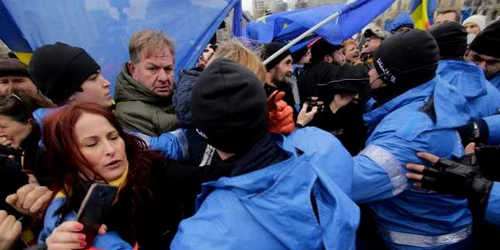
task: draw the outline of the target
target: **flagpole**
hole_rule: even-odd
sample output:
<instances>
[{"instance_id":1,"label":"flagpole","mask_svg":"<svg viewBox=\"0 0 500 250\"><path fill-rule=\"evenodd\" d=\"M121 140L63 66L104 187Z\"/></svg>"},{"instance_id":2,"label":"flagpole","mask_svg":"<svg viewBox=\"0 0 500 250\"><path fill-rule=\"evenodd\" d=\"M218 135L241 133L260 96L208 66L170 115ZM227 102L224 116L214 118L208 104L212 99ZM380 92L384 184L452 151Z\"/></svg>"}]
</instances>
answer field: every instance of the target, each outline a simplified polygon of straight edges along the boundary
<instances>
[{"instance_id":1,"label":"flagpole","mask_svg":"<svg viewBox=\"0 0 500 250\"><path fill-rule=\"evenodd\" d=\"M282 53L290 48L306 37L308 36L326 24L339 16L342 12L347 12L351 10L352 9L356 8L363 2L364 1L359 1L359 0L347 5L343 8L338 11L334 13L305 32L298 37L294 39L272 55L263 62L265 66L266 65L277 57ZM342 10L345 8L347 9L344 11Z\"/></svg>"}]
</instances>

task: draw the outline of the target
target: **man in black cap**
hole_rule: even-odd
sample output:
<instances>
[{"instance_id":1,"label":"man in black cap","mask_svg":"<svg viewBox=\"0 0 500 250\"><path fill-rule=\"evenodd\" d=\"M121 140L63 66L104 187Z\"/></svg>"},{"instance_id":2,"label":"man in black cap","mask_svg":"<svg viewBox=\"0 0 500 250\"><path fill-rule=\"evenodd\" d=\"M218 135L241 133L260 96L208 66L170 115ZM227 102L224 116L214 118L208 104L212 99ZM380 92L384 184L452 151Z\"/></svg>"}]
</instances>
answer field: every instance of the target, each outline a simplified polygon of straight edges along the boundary
<instances>
[{"instance_id":1,"label":"man in black cap","mask_svg":"<svg viewBox=\"0 0 500 250\"><path fill-rule=\"evenodd\" d=\"M16 89L32 95L38 93L38 90L33 82L29 73L26 65L17 59L9 58L5 59L0 59L0 95L6 95L12 93L12 91Z\"/></svg>"},{"instance_id":2,"label":"man in black cap","mask_svg":"<svg viewBox=\"0 0 500 250\"><path fill-rule=\"evenodd\" d=\"M491 24L481 31L471 44L465 56L466 60L470 61L476 64L484 70L486 77L496 88L500 90L500 49L498 45L500 44L500 21L496 21Z\"/></svg>"},{"instance_id":3,"label":"man in black cap","mask_svg":"<svg viewBox=\"0 0 500 250\"><path fill-rule=\"evenodd\" d=\"M194 216L183 221L171 245L171 250L208 249L230 250L271 249L281 250L297 248L297 239L301 239L300 249L354 249L354 236L359 218L358 209L344 192L349 193L352 170L352 159L334 137L316 128L303 128L288 137L277 134L272 135L267 132L268 117L266 95L258 78L244 66L227 59L215 59L201 74L193 90L192 101L192 120L194 125L209 144L214 146L225 167L231 169L230 175L206 185L198 201L199 209Z\"/></svg>"},{"instance_id":4,"label":"man in black cap","mask_svg":"<svg viewBox=\"0 0 500 250\"><path fill-rule=\"evenodd\" d=\"M294 111L294 118L296 118L298 113L296 107L293 91L290 83L292 74L292 65L293 59L290 50L286 50L271 61L265 65L267 71L266 76L266 80L264 88L269 97L274 91L278 91L286 93L283 99ZM261 52L261 59L264 61L276 52L285 46L283 43L275 42L264 45Z\"/></svg>"},{"instance_id":5,"label":"man in black cap","mask_svg":"<svg viewBox=\"0 0 500 250\"><path fill-rule=\"evenodd\" d=\"M449 84L436 75L439 56L439 49L435 39L426 31L415 29L395 34L386 40L374 54L374 67L369 73L374 96L380 106L372 112L365 114L365 120L372 132L367 140L365 149L354 158L355 164L354 171L353 198L356 202L368 204L374 226L374 234L378 235L387 249L467 249L471 232L472 219L466 200L429 192L424 192L412 189L412 184L405 179L405 164L409 162L419 162L416 153L423 150L448 158L461 155L463 148L454 128L464 124L470 119L466 99Z\"/></svg>"},{"instance_id":6,"label":"man in black cap","mask_svg":"<svg viewBox=\"0 0 500 250\"><path fill-rule=\"evenodd\" d=\"M372 63L373 61L373 54L380 46L382 42L390 36L390 33L387 32L383 30L379 27L375 25L372 24L371 26L367 28L363 34L365 41L361 50L360 55L363 61L368 63Z\"/></svg>"},{"instance_id":7,"label":"man in black cap","mask_svg":"<svg viewBox=\"0 0 500 250\"><path fill-rule=\"evenodd\" d=\"M319 104L323 103L325 107L320 109L309 124L300 124L315 126L331 133L337 137L352 155L356 155L362 148L366 139L366 130L362 116L363 112L362 103L357 100L353 102L355 96L364 91L368 85L363 82L367 82L367 77L357 73L354 67L346 65L339 65L343 58L337 54L342 54L342 46L331 44L322 38L313 44L311 49L312 55L311 64L306 64L305 71L298 84L302 103Z\"/></svg>"},{"instance_id":8,"label":"man in black cap","mask_svg":"<svg viewBox=\"0 0 500 250\"><path fill-rule=\"evenodd\" d=\"M491 84L487 81L482 70L472 63L464 60L464 55L467 49L467 33L464 27L460 24L456 22L449 22L433 26L428 30L436 40L439 46L440 56L439 65L437 71L438 75L451 84L457 87L460 93L467 99L473 118L478 119L491 115L497 112L500 107L500 92Z\"/></svg>"},{"instance_id":9,"label":"man in black cap","mask_svg":"<svg viewBox=\"0 0 500 250\"><path fill-rule=\"evenodd\" d=\"M84 101L97 103L108 107L112 107L112 102L109 88L110 84L102 75L100 66L95 61L84 49L77 47L71 46L61 42L53 44L45 45L36 49L29 64L28 69L35 83L42 93L59 106L75 101Z\"/></svg>"}]
</instances>

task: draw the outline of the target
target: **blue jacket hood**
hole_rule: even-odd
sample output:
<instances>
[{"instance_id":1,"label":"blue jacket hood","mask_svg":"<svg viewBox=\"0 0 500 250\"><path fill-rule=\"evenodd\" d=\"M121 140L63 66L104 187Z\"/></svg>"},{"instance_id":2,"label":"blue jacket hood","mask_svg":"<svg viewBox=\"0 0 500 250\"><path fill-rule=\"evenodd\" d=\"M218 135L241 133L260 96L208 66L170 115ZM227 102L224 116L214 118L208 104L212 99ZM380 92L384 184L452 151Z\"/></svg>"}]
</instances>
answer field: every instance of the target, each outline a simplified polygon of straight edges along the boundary
<instances>
[{"instance_id":1,"label":"blue jacket hood","mask_svg":"<svg viewBox=\"0 0 500 250\"><path fill-rule=\"evenodd\" d=\"M408 12L402 12L395 18L391 25L390 32L393 33L399 28L404 25L408 25L412 27L414 27L414 24L413 20Z\"/></svg>"}]
</instances>

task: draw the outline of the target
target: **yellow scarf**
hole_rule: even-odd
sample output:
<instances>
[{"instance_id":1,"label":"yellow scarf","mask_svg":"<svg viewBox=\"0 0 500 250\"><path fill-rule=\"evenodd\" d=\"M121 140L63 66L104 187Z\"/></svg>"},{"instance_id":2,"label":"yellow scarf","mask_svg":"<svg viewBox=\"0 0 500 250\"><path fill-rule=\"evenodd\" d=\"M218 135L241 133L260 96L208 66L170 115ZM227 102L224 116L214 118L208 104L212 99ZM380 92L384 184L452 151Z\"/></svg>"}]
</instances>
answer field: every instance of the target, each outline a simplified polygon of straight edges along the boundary
<instances>
[{"instance_id":1,"label":"yellow scarf","mask_svg":"<svg viewBox=\"0 0 500 250\"><path fill-rule=\"evenodd\" d=\"M118 194L125 184L127 179L129 167L127 162L127 165L125 166L125 170L123 174L117 179L108 183L108 185L116 187L118 187ZM62 191L60 191L57 193L55 198L66 197ZM115 201L112 203L115 203L118 197L118 195L116 195ZM69 190L71 195L71 187Z\"/></svg>"}]
</instances>

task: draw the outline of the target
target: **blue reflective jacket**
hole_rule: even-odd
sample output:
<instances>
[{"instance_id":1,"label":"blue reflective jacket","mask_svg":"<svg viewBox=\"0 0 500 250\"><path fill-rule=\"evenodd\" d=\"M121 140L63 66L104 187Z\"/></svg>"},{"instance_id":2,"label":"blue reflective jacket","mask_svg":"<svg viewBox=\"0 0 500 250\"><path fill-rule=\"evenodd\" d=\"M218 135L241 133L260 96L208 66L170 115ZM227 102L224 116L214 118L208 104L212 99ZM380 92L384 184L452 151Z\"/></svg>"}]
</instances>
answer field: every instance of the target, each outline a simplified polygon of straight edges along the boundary
<instances>
[{"instance_id":1,"label":"blue reflective jacket","mask_svg":"<svg viewBox=\"0 0 500 250\"><path fill-rule=\"evenodd\" d=\"M198 198L198 211L194 216L181 222L179 229L171 245L172 250L202 249L206 250L253 249L268 250L291 249L336 249L341 250L354 249L355 232L359 221L359 209L346 194L342 187L348 184L352 170L352 159L349 154L335 138L327 133L314 128L303 128L286 138L280 135L275 137L276 143L290 155L289 159L250 173L233 177L224 177L216 181L203 184L202 192ZM349 177L338 185L333 181L345 177ZM316 206L310 201L314 194ZM305 153L297 155L297 149Z\"/></svg>"},{"instance_id":2,"label":"blue reflective jacket","mask_svg":"<svg viewBox=\"0 0 500 250\"><path fill-rule=\"evenodd\" d=\"M38 240L40 244L44 243L47 238L54 230L61 223L67 221L71 221L75 220L76 216L76 212L72 211L65 215L60 217L57 211L63 206L66 201L66 197L57 197L48 205L44 218L43 228L39 236ZM120 238L116 232L112 231L108 231L105 235L98 235L95 240L93 247L100 249L113 250L133 250L132 246Z\"/></svg>"},{"instance_id":3,"label":"blue reflective jacket","mask_svg":"<svg viewBox=\"0 0 500 250\"><path fill-rule=\"evenodd\" d=\"M492 190L491 190L485 214L485 220L489 222L500 226L500 182L494 182Z\"/></svg>"},{"instance_id":4,"label":"blue reflective jacket","mask_svg":"<svg viewBox=\"0 0 500 250\"><path fill-rule=\"evenodd\" d=\"M463 155L463 148L457 132L451 129L465 124L470 118L466 100L457 92L456 88L445 82L438 76L427 83L412 89L365 115L368 125L375 128L368 140L365 149L354 158L353 198L356 202L367 203L373 212L373 219L385 244L392 249L456 249L456 245L452 245L445 240L452 238L459 244L469 236L472 219L465 200L456 198L450 195L444 195L429 191L419 190L411 188L412 184L405 177L407 163L424 163L416 156L416 152L430 152L443 158L459 157ZM436 118L435 122L425 113L421 111L431 94L433 98ZM452 233L454 237L445 237Z\"/></svg>"},{"instance_id":5,"label":"blue reflective jacket","mask_svg":"<svg viewBox=\"0 0 500 250\"><path fill-rule=\"evenodd\" d=\"M459 93L463 95L467 101L473 119L479 119L493 114L499 110L500 106L500 91L496 88L485 78L483 70L472 63L462 60L440 60L437 72L441 78L457 88Z\"/></svg>"}]
</instances>

